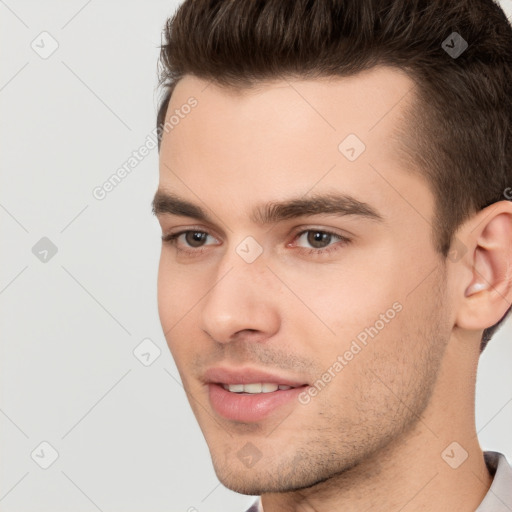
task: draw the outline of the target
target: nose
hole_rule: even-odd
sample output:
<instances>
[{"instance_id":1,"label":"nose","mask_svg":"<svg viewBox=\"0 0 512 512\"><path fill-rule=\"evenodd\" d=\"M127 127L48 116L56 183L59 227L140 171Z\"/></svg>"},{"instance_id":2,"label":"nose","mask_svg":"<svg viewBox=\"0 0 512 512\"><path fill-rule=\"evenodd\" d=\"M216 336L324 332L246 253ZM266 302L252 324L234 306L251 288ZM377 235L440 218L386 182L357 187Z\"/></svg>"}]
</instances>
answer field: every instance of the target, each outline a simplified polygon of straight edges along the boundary
<instances>
[{"instance_id":1,"label":"nose","mask_svg":"<svg viewBox=\"0 0 512 512\"><path fill-rule=\"evenodd\" d=\"M201 303L201 326L203 330L219 343L228 343L239 339L243 336L255 341L262 340L270 337L278 331L280 326L280 317L276 298L279 294L273 289L277 284L273 274L268 269L262 256L252 263L245 262L233 249L230 255L225 255L222 265L219 265L213 285Z\"/></svg>"}]
</instances>

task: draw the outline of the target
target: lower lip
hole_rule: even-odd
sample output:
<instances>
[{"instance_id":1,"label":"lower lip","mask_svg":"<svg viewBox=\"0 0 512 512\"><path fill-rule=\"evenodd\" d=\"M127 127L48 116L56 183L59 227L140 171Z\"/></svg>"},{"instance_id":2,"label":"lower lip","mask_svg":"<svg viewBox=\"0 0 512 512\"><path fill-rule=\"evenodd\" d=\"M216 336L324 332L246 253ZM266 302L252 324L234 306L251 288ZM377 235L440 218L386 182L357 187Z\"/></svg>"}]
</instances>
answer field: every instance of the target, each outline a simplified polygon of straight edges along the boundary
<instances>
[{"instance_id":1,"label":"lower lip","mask_svg":"<svg viewBox=\"0 0 512 512\"><path fill-rule=\"evenodd\" d=\"M307 387L307 385L286 390L280 390L268 393L250 394L240 394L231 392L227 390L220 384L208 383L209 391L209 399L215 411L221 416L230 420L242 422L256 422L264 419L277 409L293 401L298 402L297 396Z\"/></svg>"}]
</instances>

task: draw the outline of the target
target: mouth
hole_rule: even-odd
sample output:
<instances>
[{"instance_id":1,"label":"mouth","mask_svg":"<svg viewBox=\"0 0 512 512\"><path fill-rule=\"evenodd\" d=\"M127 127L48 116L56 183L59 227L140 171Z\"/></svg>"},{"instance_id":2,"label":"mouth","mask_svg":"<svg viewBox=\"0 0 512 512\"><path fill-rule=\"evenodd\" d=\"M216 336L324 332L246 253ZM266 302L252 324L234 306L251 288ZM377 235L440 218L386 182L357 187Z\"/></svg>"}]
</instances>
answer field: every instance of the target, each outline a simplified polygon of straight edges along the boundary
<instances>
[{"instance_id":1,"label":"mouth","mask_svg":"<svg viewBox=\"0 0 512 512\"><path fill-rule=\"evenodd\" d=\"M280 390L286 390L294 388L293 386L282 385L273 383L255 383L243 384L221 384L225 390L233 393L242 394L251 394L269 393L274 392Z\"/></svg>"},{"instance_id":2,"label":"mouth","mask_svg":"<svg viewBox=\"0 0 512 512\"><path fill-rule=\"evenodd\" d=\"M205 373L205 382L208 387L208 395L211 407L221 417L228 420L246 423L259 422L285 409L289 411L299 404L298 395L307 388L308 384L292 379L250 369L240 369L232 370L224 368L212 368Z\"/></svg>"}]
</instances>

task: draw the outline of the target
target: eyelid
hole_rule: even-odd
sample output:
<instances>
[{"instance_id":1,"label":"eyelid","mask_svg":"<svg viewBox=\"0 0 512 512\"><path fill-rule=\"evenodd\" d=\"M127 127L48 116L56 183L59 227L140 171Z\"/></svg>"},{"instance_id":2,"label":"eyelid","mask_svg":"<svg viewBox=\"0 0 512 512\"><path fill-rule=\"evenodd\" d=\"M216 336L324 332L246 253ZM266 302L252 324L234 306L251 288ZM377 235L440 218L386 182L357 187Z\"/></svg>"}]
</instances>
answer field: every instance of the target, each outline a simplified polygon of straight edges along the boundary
<instances>
[{"instance_id":1,"label":"eyelid","mask_svg":"<svg viewBox=\"0 0 512 512\"><path fill-rule=\"evenodd\" d=\"M336 228L322 226L316 225L302 225L295 228L291 231L291 236L296 237L303 234L310 231L316 231L329 234L337 237L349 239L355 236L346 232L340 232L336 230Z\"/></svg>"},{"instance_id":2,"label":"eyelid","mask_svg":"<svg viewBox=\"0 0 512 512\"><path fill-rule=\"evenodd\" d=\"M217 237L204 228L187 227L187 228L178 229L167 233L163 233L161 237L163 241L175 242L180 236L186 234L190 232L196 232L203 233L217 240L218 241ZM214 245L212 244L206 244L209 245ZM197 248L197 250L201 248Z\"/></svg>"}]
</instances>

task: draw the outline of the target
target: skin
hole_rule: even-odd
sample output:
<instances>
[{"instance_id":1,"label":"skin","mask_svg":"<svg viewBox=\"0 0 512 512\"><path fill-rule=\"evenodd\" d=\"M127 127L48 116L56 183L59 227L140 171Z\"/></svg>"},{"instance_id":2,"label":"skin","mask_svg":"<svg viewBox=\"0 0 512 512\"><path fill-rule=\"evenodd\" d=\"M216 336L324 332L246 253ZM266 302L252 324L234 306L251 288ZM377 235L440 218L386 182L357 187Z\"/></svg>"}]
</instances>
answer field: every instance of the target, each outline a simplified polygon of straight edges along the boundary
<instances>
[{"instance_id":1,"label":"skin","mask_svg":"<svg viewBox=\"0 0 512 512\"><path fill-rule=\"evenodd\" d=\"M174 193L206 209L215 221L208 223L162 212L157 215L164 235L188 228L209 234L202 248L181 236L176 246L163 242L158 279L159 314L166 337L192 408L208 444L218 479L228 488L244 494L261 495L264 511L475 511L492 484L475 431L474 392L481 331L501 319L512 299L511 274L512 204L503 200L475 214L456 234L466 250L461 258L444 260L435 250L431 232L435 201L425 180L402 161L394 135L413 96L413 82L400 70L380 66L351 77L309 80L290 79L264 83L250 90L232 90L186 75L177 85L171 99L168 115L194 95L199 105L162 138L159 191ZM293 401L259 422L245 423L225 420L212 409L202 374L209 366L248 367L270 371L313 385L366 327L371 326L398 301L403 309L306 405ZM262 226L250 219L254 207L292 197L311 196L333 190L349 193L372 206L384 217L382 223L358 216L309 215ZM367 149L352 163L337 148L349 133L357 134ZM234 249L248 236L255 238L264 252L252 263L245 262ZM454 440L468 453L468 458L454 470L440 456ZM316 247L303 233L306 229L333 231L352 240L345 245L335 237ZM236 453L250 442L262 457L248 468ZM309 254L313 248L324 250L324 254Z\"/></svg>"}]
</instances>

